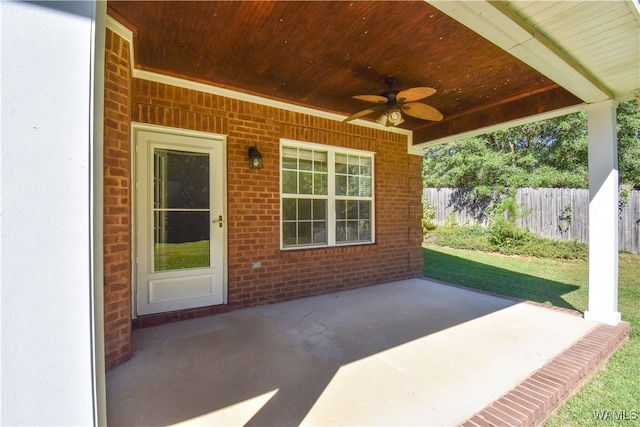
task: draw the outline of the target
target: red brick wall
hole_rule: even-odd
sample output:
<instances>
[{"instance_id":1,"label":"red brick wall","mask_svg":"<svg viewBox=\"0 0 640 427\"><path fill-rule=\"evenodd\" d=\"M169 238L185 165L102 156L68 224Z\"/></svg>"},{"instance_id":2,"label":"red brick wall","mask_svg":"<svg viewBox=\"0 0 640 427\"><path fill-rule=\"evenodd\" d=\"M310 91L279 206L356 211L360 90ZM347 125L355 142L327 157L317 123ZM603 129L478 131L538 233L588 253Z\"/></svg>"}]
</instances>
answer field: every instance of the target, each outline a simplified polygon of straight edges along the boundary
<instances>
[{"instance_id":1,"label":"red brick wall","mask_svg":"<svg viewBox=\"0 0 640 427\"><path fill-rule=\"evenodd\" d=\"M242 307L369 285L421 275L422 263L420 218L421 214L421 157L407 154L407 142L405 136L381 130L360 127L335 121L236 100L156 82L133 79L133 121L228 135L227 181L228 237L228 306L137 319L134 324L142 326L179 318L185 318ZM376 245L281 251L279 235L279 138L285 138L376 152L375 174L376 184ZM264 156L264 167L261 171L248 169L247 148L255 143ZM252 261L261 261L261 268L251 268Z\"/></svg>"},{"instance_id":2,"label":"red brick wall","mask_svg":"<svg viewBox=\"0 0 640 427\"><path fill-rule=\"evenodd\" d=\"M131 187L130 181L131 171L130 132L131 76L129 43L114 33L107 29L106 43L104 151L104 305L106 366L107 370L130 358L131 354Z\"/></svg>"},{"instance_id":3,"label":"red brick wall","mask_svg":"<svg viewBox=\"0 0 640 427\"><path fill-rule=\"evenodd\" d=\"M422 271L421 228L421 157L407 154L406 136L377 129L365 128L326 119L131 77L128 44L108 30L107 42L105 113L105 333L108 369L131 357L131 351L131 190L130 138L132 121L227 135L228 304L134 319L134 326L142 326L216 313L238 308L420 276ZM375 152L376 244L370 245L286 251L279 250L279 153L280 137ZM248 169L247 149L255 143L264 156L264 167L261 171ZM261 261L261 268L251 269L252 261Z\"/></svg>"}]
</instances>

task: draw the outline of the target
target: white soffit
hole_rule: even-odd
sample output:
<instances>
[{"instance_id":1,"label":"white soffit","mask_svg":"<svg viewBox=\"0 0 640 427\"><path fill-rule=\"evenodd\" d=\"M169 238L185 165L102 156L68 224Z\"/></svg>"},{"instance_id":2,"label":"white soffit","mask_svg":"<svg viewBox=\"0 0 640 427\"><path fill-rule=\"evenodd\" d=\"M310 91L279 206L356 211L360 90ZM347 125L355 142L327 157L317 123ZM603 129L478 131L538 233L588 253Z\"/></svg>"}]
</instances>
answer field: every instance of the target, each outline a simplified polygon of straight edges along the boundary
<instances>
[{"instance_id":1,"label":"white soffit","mask_svg":"<svg viewBox=\"0 0 640 427\"><path fill-rule=\"evenodd\" d=\"M630 98L632 92L640 86L638 40L640 28L640 20L634 0L590 1L502 1L490 2L484 1L429 1L432 5L554 81L587 103L592 103L612 99Z\"/></svg>"},{"instance_id":2,"label":"white soffit","mask_svg":"<svg viewBox=\"0 0 640 427\"><path fill-rule=\"evenodd\" d=\"M547 39L569 56L597 81L604 85L613 94L612 98L620 101L629 100L634 91L640 89L640 3L636 0L582 1L519 1L500 2L501 6L507 8L531 27L544 34Z\"/></svg>"}]
</instances>

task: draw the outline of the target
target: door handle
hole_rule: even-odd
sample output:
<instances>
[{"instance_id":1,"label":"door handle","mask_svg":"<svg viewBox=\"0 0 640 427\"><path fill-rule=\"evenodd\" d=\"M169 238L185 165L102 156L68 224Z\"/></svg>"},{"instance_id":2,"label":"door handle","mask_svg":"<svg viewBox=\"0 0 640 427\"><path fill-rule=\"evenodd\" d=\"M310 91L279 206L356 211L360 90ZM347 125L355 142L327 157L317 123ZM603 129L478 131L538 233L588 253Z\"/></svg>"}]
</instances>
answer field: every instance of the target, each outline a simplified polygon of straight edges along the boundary
<instances>
[{"instance_id":1,"label":"door handle","mask_svg":"<svg viewBox=\"0 0 640 427\"><path fill-rule=\"evenodd\" d=\"M224 221L222 215L219 215L218 219L217 220L219 227L221 228L223 227L223 223Z\"/></svg>"}]
</instances>

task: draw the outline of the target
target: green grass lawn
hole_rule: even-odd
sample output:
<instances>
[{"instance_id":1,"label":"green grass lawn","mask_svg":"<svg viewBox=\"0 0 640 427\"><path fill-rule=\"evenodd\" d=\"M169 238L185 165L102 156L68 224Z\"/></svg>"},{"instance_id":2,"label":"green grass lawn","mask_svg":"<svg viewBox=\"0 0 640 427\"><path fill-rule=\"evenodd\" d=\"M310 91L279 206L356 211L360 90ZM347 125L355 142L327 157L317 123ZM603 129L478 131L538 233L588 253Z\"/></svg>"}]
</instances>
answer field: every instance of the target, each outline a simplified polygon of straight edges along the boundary
<instances>
[{"instance_id":1,"label":"green grass lawn","mask_svg":"<svg viewBox=\"0 0 640 427\"><path fill-rule=\"evenodd\" d=\"M588 262L582 259L572 260L554 259L507 255L502 254L437 246L433 244L424 244L424 276L430 278L496 293L577 310L584 312L588 304ZM640 425L640 332L640 255L620 254L619 263L619 309L624 320L632 323L629 341L613 356L605 367L549 420L546 426L625 426ZM608 411L609 417L618 419L599 420L595 411Z\"/></svg>"},{"instance_id":2,"label":"green grass lawn","mask_svg":"<svg viewBox=\"0 0 640 427\"><path fill-rule=\"evenodd\" d=\"M210 247L208 239L203 241L176 243L156 243L154 249L154 271L208 267L210 262Z\"/></svg>"}]
</instances>

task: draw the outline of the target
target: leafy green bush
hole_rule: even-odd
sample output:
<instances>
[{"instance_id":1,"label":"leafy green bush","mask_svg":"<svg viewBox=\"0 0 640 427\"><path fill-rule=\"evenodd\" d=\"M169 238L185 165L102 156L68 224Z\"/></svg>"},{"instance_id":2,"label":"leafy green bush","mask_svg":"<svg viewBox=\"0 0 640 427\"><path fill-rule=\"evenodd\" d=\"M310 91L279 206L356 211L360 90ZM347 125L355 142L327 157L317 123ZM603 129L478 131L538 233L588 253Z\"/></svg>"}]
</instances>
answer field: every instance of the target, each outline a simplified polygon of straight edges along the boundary
<instances>
[{"instance_id":1,"label":"leafy green bush","mask_svg":"<svg viewBox=\"0 0 640 427\"><path fill-rule=\"evenodd\" d=\"M476 225L469 225L465 226L439 226L430 233L429 232L430 241L439 246L446 246L461 249L479 250L495 252L494 246L489 241L486 228Z\"/></svg>"},{"instance_id":2,"label":"leafy green bush","mask_svg":"<svg viewBox=\"0 0 640 427\"><path fill-rule=\"evenodd\" d=\"M575 240L565 241L542 238L526 230L521 230L524 234L515 238L504 238L500 244L496 239L496 230L475 225L457 226L453 227L439 226L427 233L427 239L431 244L460 249L476 250L488 252L496 252L508 255L530 256L542 258L563 259L588 259L588 245ZM501 236L505 237L505 230L501 229Z\"/></svg>"},{"instance_id":3,"label":"leafy green bush","mask_svg":"<svg viewBox=\"0 0 640 427\"><path fill-rule=\"evenodd\" d=\"M498 246L508 247L528 241L534 236L529 230L520 228L517 224L516 220L528 214L522 210L522 206L517 203L514 190L510 194L494 206L490 218L490 223L489 228L491 243Z\"/></svg>"},{"instance_id":4,"label":"leafy green bush","mask_svg":"<svg viewBox=\"0 0 640 427\"><path fill-rule=\"evenodd\" d=\"M435 222L436 216L436 205L432 203L424 203L423 206L422 224L423 234L425 234L429 231L435 230L436 226Z\"/></svg>"},{"instance_id":5,"label":"leafy green bush","mask_svg":"<svg viewBox=\"0 0 640 427\"><path fill-rule=\"evenodd\" d=\"M445 226L449 228L453 228L457 226L458 224L458 220L457 213L456 211L452 211L446 216L445 221Z\"/></svg>"}]
</instances>

